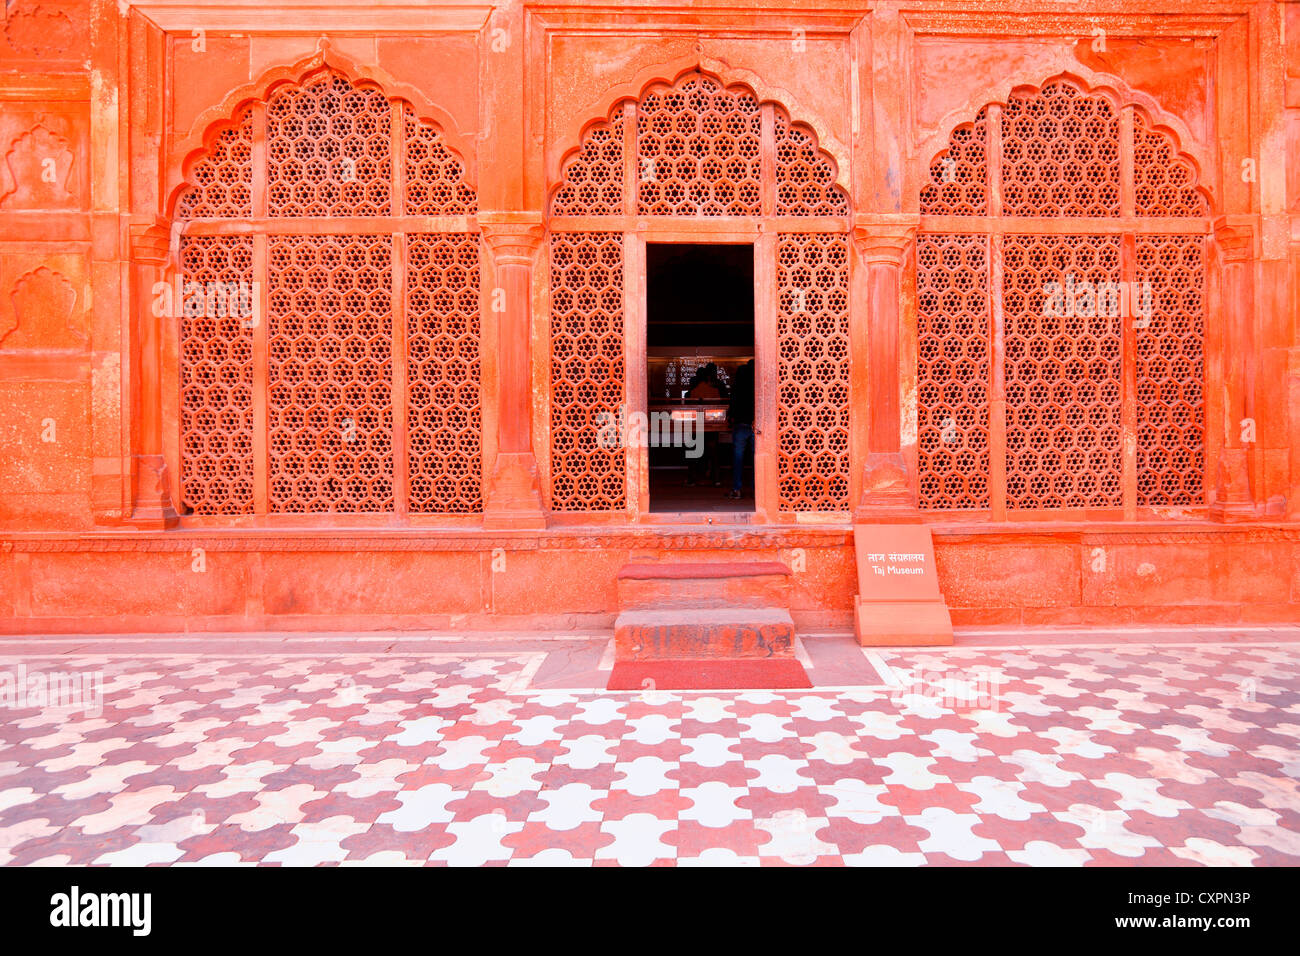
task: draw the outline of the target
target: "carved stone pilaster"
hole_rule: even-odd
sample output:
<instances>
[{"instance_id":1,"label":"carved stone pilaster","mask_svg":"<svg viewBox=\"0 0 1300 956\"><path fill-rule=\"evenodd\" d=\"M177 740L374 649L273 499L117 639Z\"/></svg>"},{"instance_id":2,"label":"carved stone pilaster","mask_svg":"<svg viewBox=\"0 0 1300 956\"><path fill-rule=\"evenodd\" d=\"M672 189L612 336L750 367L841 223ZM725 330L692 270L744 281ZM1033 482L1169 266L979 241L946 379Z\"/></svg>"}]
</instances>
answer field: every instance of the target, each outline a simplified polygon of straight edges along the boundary
<instances>
[{"instance_id":1,"label":"carved stone pilaster","mask_svg":"<svg viewBox=\"0 0 1300 956\"><path fill-rule=\"evenodd\" d=\"M502 302L497 318L497 428L498 452L492 472L486 483L484 525L490 528L545 528L538 468L532 444L532 387L530 346L532 339L532 286L533 270L544 234L540 214L528 212L482 212L477 216L491 260L494 286L490 300Z\"/></svg>"},{"instance_id":2,"label":"carved stone pilaster","mask_svg":"<svg viewBox=\"0 0 1300 956\"><path fill-rule=\"evenodd\" d=\"M179 517L170 497L166 463L162 451L163 424L160 398L162 390L159 322L163 320L153 306L153 285L164 278L170 250L170 232L163 221L132 223L129 228L129 246L134 275L136 334L137 341L134 411L139 419L132 450L132 499L131 524L147 528L167 528L177 525Z\"/></svg>"},{"instance_id":3,"label":"carved stone pilaster","mask_svg":"<svg viewBox=\"0 0 1300 956\"><path fill-rule=\"evenodd\" d=\"M1249 331L1253 322L1253 288L1251 264L1255 250L1255 233L1248 225L1232 224L1222 219L1216 221L1213 239L1219 263L1219 302L1212 304L1211 313L1219 316L1225 327L1225 352L1223 366L1225 404L1224 411L1224 443L1220 453L1209 515L1213 520L1225 522L1250 520L1256 517L1251 454L1254 429L1252 403L1246 389L1247 374L1246 365L1251 351Z\"/></svg>"},{"instance_id":4,"label":"carved stone pilaster","mask_svg":"<svg viewBox=\"0 0 1300 956\"><path fill-rule=\"evenodd\" d=\"M855 352L865 357L867 381L872 384L868 407L869 421L861 496L855 511L855 521L911 520L918 517L915 495L901 447L900 354L902 268L915 237L917 217L894 215L856 218L852 236L862 279L854 288L860 302L865 297L865 323L861 323L853 342Z\"/></svg>"}]
</instances>

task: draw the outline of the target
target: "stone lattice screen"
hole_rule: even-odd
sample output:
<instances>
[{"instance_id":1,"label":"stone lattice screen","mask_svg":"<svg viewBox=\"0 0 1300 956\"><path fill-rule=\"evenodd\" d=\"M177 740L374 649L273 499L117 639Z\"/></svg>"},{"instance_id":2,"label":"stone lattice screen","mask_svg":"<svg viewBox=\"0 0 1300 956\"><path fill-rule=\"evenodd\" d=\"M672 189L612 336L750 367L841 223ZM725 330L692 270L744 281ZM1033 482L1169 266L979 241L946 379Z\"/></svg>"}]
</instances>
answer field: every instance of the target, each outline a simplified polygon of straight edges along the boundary
<instances>
[{"instance_id":1,"label":"stone lattice screen","mask_svg":"<svg viewBox=\"0 0 1300 956\"><path fill-rule=\"evenodd\" d=\"M794 122L779 104L762 101L744 86L729 86L702 72L691 72L670 83L652 82L635 101L619 102L606 118L587 127L576 150L567 159L551 201L552 229L552 481L556 511L622 511L627 505L624 492L626 456L597 448L594 410L614 412L623 400L622 383L601 378L616 367L623 376L622 235L634 231L637 217L713 221L726 218L797 217L808 222L808 233L781 233L777 257L780 384L777 469L778 503L782 511L838 512L848 510L849 436L847 194L837 183L837 167L807 126ZM595 243L618 271L598 266L593 274L577 253Z\"/></svg>"},{"instance_id":2,"label":"stone lattice screen","mask_svg":"<svg viewBox=\"0 0 1300 956\"><path fill-rule=\"evenodd\" d=\"M697 73L674 85L655 85L645 92L638 103L636 132L638 197L637 212L643 215L688 216L753 216L761 214L761 119L758 99L744 89L726 89L709 77Z\"/></svg>"},{"instance_id":3,"label":"stone lattice screen","mask_svg":"<svg viewBox=\"0 0 1300 956\"><path fill-rule=\"evenodd\" d=\"M984 237L922 233L917 241L918 357L918 413L920 497L934 508L985 509L989 503L989 338L988 240Z\"/></svg>"},{"instance_id":4,"label":"stone lattice screen","mask_svg":"<svg viewBox=\"0 0 1300 956\"><path fill-rule=\"evenodd\" d=\"M477 203L464 167L435 124L419 119L410 104L388 98L376 87L325 69L300 83L277 86L265 101L245 107L188 169L189 188L178 198L177 217L186 221L179 263L183 291L180 336L182 499L186 511L198 515L419 512L469 515L482 510L479 239L472 219Z\"/></svg>"},{"instance_id":5,"label":"stone lattice screen","mask_svg":"<svg viewBox=\"0 0 1300 956\"><path fill-rule=\"evenodd\" d=\"M1194 506L1204 504L1204 258L1209 213L1190 162L1180 155L1172 137L1137 110L1063 80L982 109L974 122L954 129L947 149L935 159L921 194L922 230L917 243L918 341L918 448L920 505L928 510L1111 511L1153 506Z\"/></svg>"},{"instance_id":6,"label":"stone lattice screen","mask_svg":"<svg viewBox=\"0 0 1300 956\"><path fill-rule=\"evenodd\" d=\"M411 512L477 513L482 511L481 444L482 421L479 295L480 281L480 237L468 234L412 234L407 240L407 354L409 479Z\"/></svg>"},{"instance_id":7,"label":"stone lattice screen","mask_svg":"<svg viewBox=\"0 0 1300 956\"><path fill-rule=\"evenodd\" d=\"M625 450L602 438L602 414L616 418L625 401L624 374L623 237L616 233L568 233L553 235L550 246L552 286L551 348L552 352L551 385L552 508L558 511L611 511L622 507L625 500Z\"/></svg>"},{"instance_id":8,"label":"stone lattice screen","mask_svg":"<svg viewBox=\"0 0 1300 956\"><path fill-rule=\"evenodd\" d=\"M268 436L271 511L290 513L393 511L392 280L392 239L388 236L272 236L269 246L268 295Z\"/></svg>"},{"instance_id":9,"label":"stone lattice screen","mask_svg":"<svg viewBox=\"0 0 1300 956\"><path fill-rule=\"evenodd\" d=\"M229 515L252 513L253 497L253 387L253 329L239 308L209 308L209 296L195 292L183 303L180 333L180 426L182 434L182 485L187 506L198 513ZM254 241L246 236L185 237L181 246L181 270L202 289L252 286ZM211 202L210 189L206 187L203 201Z\"/></svg>"},{"instance_id":10,"label":"stone lattice screen","mask_svg":"<svg viewBox=\"0 0 1300 956\"><path fill-rule=\"evenodd\" d=\"M1122 508L1121 416L1122 346L1119 315L1098 314L1098 309L1048 309L1046 289L1075 275L1082 282L1119 284L1120 240L1115 236L1010 235L1005 238L1003 258L1006 277L1004 286L1006 398L1006 497L1008 509Z\"/></svg>"},{"instance_id":11,"label":"stone lattice screen","mask_svg":"<svg viewBox=\"0 0 1300 956\"><path fill-rule=\"evenodd\" d=\"M848 251L848 237L832 234L784 234L779 237L777 253L778 303L777 342L779 366L777 458L779 504L783 511L841 512L849 509L850 457L850 368Z\"/></svg>"}]
</instances>

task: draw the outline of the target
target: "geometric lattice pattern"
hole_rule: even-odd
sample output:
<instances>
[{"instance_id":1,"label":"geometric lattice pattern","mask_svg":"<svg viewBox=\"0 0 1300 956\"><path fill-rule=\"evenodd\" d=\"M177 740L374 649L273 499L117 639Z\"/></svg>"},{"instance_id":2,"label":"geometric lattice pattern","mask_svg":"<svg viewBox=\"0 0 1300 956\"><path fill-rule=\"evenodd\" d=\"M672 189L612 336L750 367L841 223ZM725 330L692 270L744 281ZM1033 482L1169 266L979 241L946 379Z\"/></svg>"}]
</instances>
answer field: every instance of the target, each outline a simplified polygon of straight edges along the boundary
<instances>
[{"instance_id":1,"label":"geometric lattice pattern","mask_svg":"<svg viewBox=\"0 0 1300 956\"><path fill-rule=\"evenodd\" d=\"M782 109L776 108L774 119L776 199L775 214L783 216L847 216L849 211L848 197L835 183L836 170L830 159L818 150L816 141L809 130L792 122Z\"/></svg>"},{"instance_id":2,"label":"geometric lattice pattern","mask_svg":"<svg viewBox=\"0 0 1300 956\"><path fill-rule=\"evenodd\" d=\"M358 87L343 76L328 70L299 86L284 86L272 94L267 104L268 213L274 217L371 216L391 215L391 104L380 89L370 86Z\"/></svg>"},{"instance_id":3,"label":"geometric lattice pattern","mask_svg":"<svg viewBox=\"0 0 1300 956\"><path fill-rule=\"evenodd\" d=\"M409 483L411 512L466 514L482 511L481 414L479 288L479 242L477 234L428 234L407 236L406 281Z\"/></svg>"},{"instance_id":4,"label":"geometric lattice pattern","mask_svg":"<svg viewBox=\"0 0 1300 956\"><path fill-rule=\"evenodd\" d=\"M1174 139L1131 106L1132 138L1121 135L1123 113L1104 95L1087 92L1064 80L981 110L974 124L956 128L946 151L935 158L921 196L922 215L966 217L956 233L918 235L917 252L920 506L927 509L1118 509L1131 500L1141 507L1196 505L1204 501L1204 239L1181 233L1125 236L1116 223L1088 222L1086 234L1016 234L1016 220L1032 218L1105 220L1131 214L1153 217L1205 217L1209 211L1190 162L1179 154ZM1124 435L1124 349L1136 363L1136 434ZM990 296L1001 296L1001 353L991 352L994 317L988 308ZM999 441L987 401L1005 399L1005 444ZM1002 171L1002 208L988 194L989 171L995 161ZM1126 453L1136 476L1124 487ZM990 110L1001 110L1000 124L989 123ZM1134 209L1121 208L1129 188ZM1006 488L994 502L991 488Z\"/></svg>"},{"instance_id":5,"label":"geometric lattice pattern","mask_svg":"<svg viewBox=\"0 0 1300 956\"><path fill-rule=\"evenodd\" d=\"M551 213L556 216L616 216L624 213L624 116L622 104L615 104L612 119L594 124L583 136L580 148L565 166L563 184L552 199Z\"/></svg>"},{"instance_id":6,"label":"geometric lattice pattern","mask_svg":"<svg viewBox=\"0 0 1300 956\"><path fill-rule=\"evenodd\" d=\"M252 286L253 242L250 237L228 236L182 237L179 258L186 294L181 316L180 419L183 453L181 482L183 504L195 514L232 515L251 513L253 506L253 337L251 317L244 314ZM220 294L207 294L210 289L222 290Z\"/></svg>"},{"instance_id":7,"label":"geometric lattice pattern","mask_svg":"<svg viewBox=\"0 0 1300 956\"><path fill-rule=\"evenodd\" d=\"M1120 212L1120 172L1118 114L1104 96L1084 94L1067 82L1053 82L1032 95L1011 97L1004 110L1002 130L1004 213L1009 216L1062 217L1068 218L1118 216Z\"/></svg>"},{"instance_id":8,"label":"geometric lattice pattern","mask_svg":"<svg viewBox=\"0 0 1300 956\"><path fill-rule=\"evenodd\" d=\"M393 511L392 324L392 239L387 236L338 236L273 236L269 249L269 391L268 418L270 509L273 513L382 512Z\"/></svg>"},{"instance_id":9,"label":"geometric lattice pattern","mask_svg":"<svg viewBox=\"0 0 1300 956\"><path fill-rule=\"evenodd\" d=\"M989 277L988 238L981 235L920 234L917 245L918 363L918 482L922 509L987 509L989 505Z\"/></svg>"},{"instance_id":10,"label":"geometric lattice pattern","mask_svg":"<svg viewBox=\"0 0 1300 956\"><path fill-rule=\"evenodd\" d=\"M551 326L551 468L552 506L555 511L617 511L625 507L625 452L621 435L615 427L601 428L603 422L618 422L624 401L624 367L623 262L622 235L615 233L556 233L551 236L552 313Z\"/></svg>"},{"instance_id":11,"label":"geometric lattice pattern","mask_svg":"<svg viewBox=\"0 0 1300 956\"><path fill-rule=\"evenodd\" d=\"M739 87L726 89L719 82L700 73L692 73L671 87L663 83L650 87L640 98L637 117L638 175L638 215L723 216L752 216L761 214L761 123L759 103L753 94Z\"/></svg>"},{"instance_id":12,"label":"geometric lattice pattern","mask_svg":"<svg viewBox=\"0 0 1300 956\"><path fill-rule=\"evenodd\" d=\"M988 214L988 133L987 108L981 109L974 122L958 126L950 135L948 148L934 159L930 167L930 181L922 188L920 196L920 212L927 215L966 216L983 216Z\"/></svg>"},{"instance_id":13,"label":"geometric lattice pattern","mask_svg":"<svg viewBox=\"0 0 1300 956\"><path fill-rule=\"evenodd\" d=\"M477 213L477 199L473 187L465 181L465 166L446 144L444 133L433 124L420 122L413 109L407 104L403 108L404 129L405 213L409 215L434 216L462 216Z\"/></svg>"},{"instance_id":14,"label":"geometric lattice pattern","mask_svg":"<svg viewBox=\"0 0 1300 956\"><path fill-rule=\"evenodd\" d=\"M401 261L393 260L395 222L384 222L379 234L349 234L345 217L468 216L478 211L475 191L441 129L369 83L357 84L334 70L322 70L301 84L276 87L262 109L247 106L186 173L191 184L176 206L180 219L255 219L313 218L320 235L184 236L181 269L187 282L239 284L267 290L266 328L258 331L247 316L214 318L188 307L181 329L183 500L190 513L384 513L405 505L412 512L462 514L482 512L479 240L476 232L410 234ZM407 355L395 355L393 288L405 290ZM406 371L405 419L395 421L394 367ZM265 457L254 452L262 402L266 410ZM253 143L266 142L265 168L254 168ZM406 450L406 469L396 469L395 449ZM255 394L260 374L266 375L266 394ZM265 210L255 209L254 197L265 197Z\"/></svg>"},{"instance_id":15,"label":"geometric lattice pattern","mask_svg":"<svg viewBox=\"0 0 1300 956\"><path fill-rule=\"evenodd\" d=\"M777 343L779 362L777 478L780 510L795 512L836 512L848 510L850 473L850 357L848 284L848 240L843 234L784 234L778 238L777 263L778 292Z\"/></svg>"},{"instance_id":16,"label":"geometric lattice pattern","mask_svg":"<svg viewBox=\"0 0 1300 956\"><path fill-rule=\"evenodd\" d=\"M1005 283L1004 287L1006 396L1006 476L1008 508L1115 508L1123 506L1121 431L1122 334L1118 309L1089 307L1080 299L1072 309L1053 302L1049 286L1082 287L1083 283L1119 289L1121 239L1117 236L1009 236L1004 237Z\"/></svg>"},{"instance_id":17,"label":"geometric lattice pattern","mask_svg":"<svg viewBox=\"0 0 1300 956\"><path fill-rule=\"evenodd\" d=\"M1200 217L1208 214L1206 202L1196 187L1194 172L1189 163L1178 157L1170 138L1151 128L1138 112L1134 119L1135 182L1134 187L1135 211L1137 215L1159 217Z\"/></svg>"},{"instance_id":18,"label":"geometric lattice pattern","mask_svg":"<svg viewBox=\"0 0 1300 956\"><path fill-rule=\"evenodd\" d=\"M1199 236L1140 236L1136 236L1137 281L1150 287L1150 315L1137 323L1136 364L1138 503L1144 506L1196 505L1203 502L1204 470L1204 239Z\"/></svg>"},{"instance_id":19,"label":"geometric lattice pattern","mask_svg":"<svg viewBox=\"0 0 1300 956\"><path fill-rule=\"evenodd\" d=\"M233 124L218 135L210 148L194 165L188 177L192 185L181 197L177 206L177 216L182 219L247 217L252 215L252 192L253 166L252 159L253 125L251 108L245 108Z\"/></svg>"},{"instance_id":20,"label":"geometric lattice pattern","mask_svg":"<svg viewBox=\"0 0 1300 956\"><path fill-rule=\"evenodd\" d=\"M837 168L832 158L820 149L810 128L792 121L782 107L772 104L772 129L764 131L763 109L755 95L741 85L727 87L714 77L692 71L673 84L655 83L645 89L635 107L635 155L624 156L625 107L621 101L614 106L608 118L590 125L582 134L578 150L565 160L561 181L552 198L550 210L552 216L623 216L625 171L636 180L636 215L706 217L751 217L763 215L763 140L770 135L773 160L772 212L779 216L844 217L850 212L847 193L836 184Z\"/></svg>"}]
</instances>

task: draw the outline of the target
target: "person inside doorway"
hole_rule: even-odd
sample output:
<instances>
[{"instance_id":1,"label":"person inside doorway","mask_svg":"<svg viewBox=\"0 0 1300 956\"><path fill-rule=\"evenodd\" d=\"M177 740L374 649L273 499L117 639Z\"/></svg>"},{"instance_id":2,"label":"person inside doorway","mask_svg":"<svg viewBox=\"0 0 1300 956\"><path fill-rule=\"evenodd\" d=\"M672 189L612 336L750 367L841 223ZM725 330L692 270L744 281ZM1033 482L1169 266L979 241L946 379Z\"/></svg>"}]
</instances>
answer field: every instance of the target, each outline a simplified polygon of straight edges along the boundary
<instances>
[{"instance_id":1,"label":"person inside doorway","mask_svg":"<svg viewBox=\"0 0 1300 956\"><path fill-rule=\"evenodd\" d=\"M728 419L732 432L732 487L726 494L727 498L738 499L742 497L744 470L747 451L753 440L754 398L754 361L751 359L737 369L733 380L728 411Z\"/></svg>"},{"instance_id":2,"label":"person inside doorway","mask_svg":"<svg viewBox=\"0 0 1300 956\"><path fill-rule=\"evenodd\" d=\"M686 482L687 486L712 483L715 488L722 485L718 457L718 437L716 433L705 431L701 457L687 460L688 476ZM692 379L691 385L686 394L686 399L704 401L727 398L727 389L719 380L717 364L710 362L698 369Z\"/></svg>"}]
</instances>

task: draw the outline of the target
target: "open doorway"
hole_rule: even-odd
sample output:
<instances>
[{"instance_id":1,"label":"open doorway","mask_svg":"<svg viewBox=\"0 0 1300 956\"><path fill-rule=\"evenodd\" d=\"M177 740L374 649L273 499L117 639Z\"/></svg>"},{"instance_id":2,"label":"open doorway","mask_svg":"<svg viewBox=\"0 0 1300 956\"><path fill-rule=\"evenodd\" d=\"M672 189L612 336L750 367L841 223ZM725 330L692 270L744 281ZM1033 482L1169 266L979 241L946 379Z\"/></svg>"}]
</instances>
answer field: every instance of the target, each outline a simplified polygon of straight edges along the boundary
<instances>
[{"instance_id":1,"label":"open doorway","mask_svg":"<svg viewBox=\"0 0 1300 956\"><path fill-rule=\"evenodd\" d=\"M651 512L749 512L754 510L753 452L754 328L754 249L753 245L648 243L646 249L647 285L647 346L649 501Z\"/></svg>"}]
</instances>

